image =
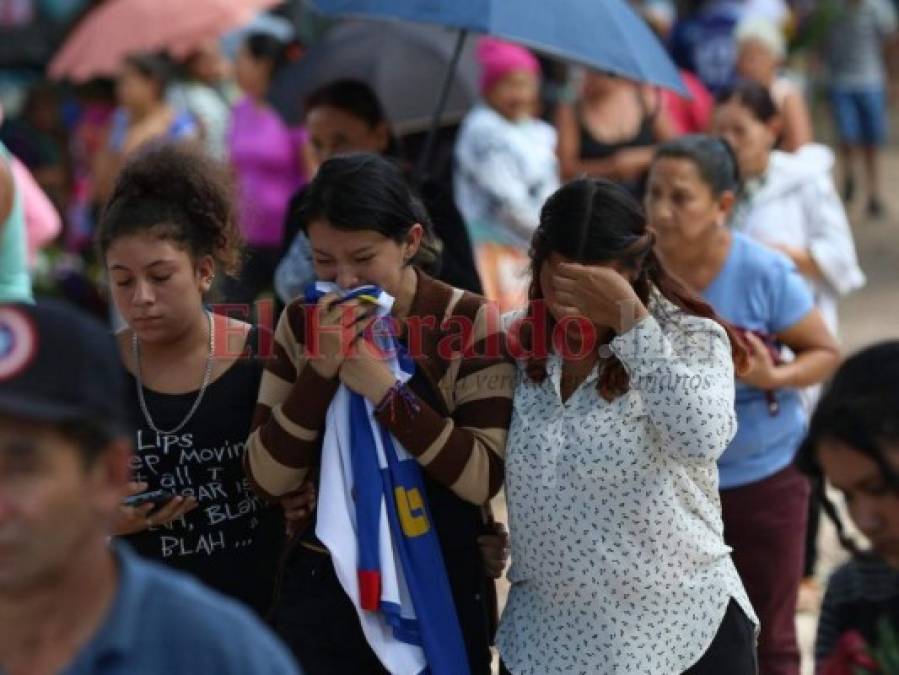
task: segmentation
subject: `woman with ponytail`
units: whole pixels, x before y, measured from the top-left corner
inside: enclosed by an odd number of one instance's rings
[[[519,367],[506,460],[506,487],[512,542],[511,590],[497,640],[507,672],[522,675],[563,672],[616,673],[755,673],[755,616],[725,544],[719,504],[716,462],[735,432],[733,369],[745,356],[731,328],[705,303],[668,274],[654,252],[654,240],[640,206],[624,189],[604,180],[582,179],[562,187],[545,204],[531,249],[531,280],[528,309],[509,323],[509,345]]]
[[[737,373],[735,404],[738,430],[717,462],[725,538],[753,606],[762,624],[758,649],[760,672],[766,675],[799,675],[800,659],[795,630],[795,605],[802,572],[809,485],[793,466],[793,458],[805,432],[805,416],[799,390],[827,379],[839,363],[839,350],[808,287],[791,259],[727,228],[727,221],[738,185],[737,161],[725,141],[705,136],[686,136],[661,146],[651,167],[646,200],[648,221],[657,238],[656,250],[669,270],[705,299],[721,316],[739,328],[739,339],[748,349],[748,360]],[[785,346],[793,355],[791,361],[780,358]]]

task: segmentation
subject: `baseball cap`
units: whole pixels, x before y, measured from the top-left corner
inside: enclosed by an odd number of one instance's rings
[[[67,304],[55,301],[41,301],[37,304],[0,303],[0,414],[31,421],[54,423],[87,421],[104,424],[117,431],[125,429],[124,391],[125,379],[116,343],[106,326],[95,319]]]

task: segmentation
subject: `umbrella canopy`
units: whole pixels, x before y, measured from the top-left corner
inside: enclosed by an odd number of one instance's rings
[[[675,66],[656,36],[624,0],[431,0],[414,2],[409,0],[314,0],[314,4],[326,14],[404,20],[436,24],[495,36],[514,41],[565,60],[580,63],[628,78],[661,86],[688,95]]]
[[[85,16],[79,23],[49,65],[49,76],[59,79],[67,78],[75,82],[83,82],[95,77],[116,75],[124,57],[134,53],[166,50],[177,56],[186,55],[192,46],[206,39],[215,38],[252,20],[258,12],[280,4],[282,0],[107,0]]]
[[[426,130],[431,123],[435,105],[441,93],[442,76],[450,65],[457,39],[456,33],[436,26],[425,26],[399,22],[381,23],[366,21],[348,21],[334,27],[299,60],[284,67],[276,75],[269,93],[269,100],[289,124],[301,123],[303,99],[317,87],[336,79],[353,78],[368,83],[377,94],[395,131],[401,135]],[[475,44],[471,42],[462,52],[449,92],[447,102],[440,115],[439,124],[450,124],[460,121],[477,99],[479,69],[474,54]]]

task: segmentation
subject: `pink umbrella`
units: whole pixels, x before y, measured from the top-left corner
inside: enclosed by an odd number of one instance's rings
[[[83,82],[94,77],[115,75],[124,57],[133,53],[166,50],[176,56],[185,56],[192,47],[206,39],[214,38],[250,22],[258,12],[280,4],[284,0],[107,0],[81,20],[53,59],[49,67],[50,76],[58,79],[67,78],[75,82]]]

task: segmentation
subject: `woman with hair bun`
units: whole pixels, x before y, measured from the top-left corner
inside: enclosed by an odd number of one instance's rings
[[[647,217],[657,239],[656,250],[670,271],[714,308],[717,313],[740,330],[734,333],[750,353],[744,367],[738,370],[733,402],[738,428],[717,463],[717,476],[726,543],[733,549],[733,559],[761,625],[758,649],[760,671],[766,675],[800,675],[800,655],[795,633],[795,608],[802,567],[809,489],[807,480],[793,467],[793,458],[805,432],[806,420],[799,389],[824,381],[839,364],[839,348],[798,269],[790,260],[738,232],[730,232],[727,223],[739,184],[738,158],[722,139],[699,135],[680,137],[661,146],[651,166],[646,199]],[[791,362],[779,358],[784,345],[795,355]]]
[[[105,263],[114,303],[127,325],[117,335],[123,363],[130,374],[134,392],[130,404],[136,433],[133,494],[162,490],[169,494],[161,503],[122,508],[116,530],[141,554],[192,574],[215,589],[240,600],[263,614],[269,605],[283,528],[278,511],[263,504],[248,488],[242,466],[243,449],[252,418],[267,341],[256,327],[213,313],[205,303],[217,271],[233,277],[238,273],[241,247],[228,179],[221,168],[200,153],[166,146],[143,154],[124,167],[101,219],[98,234],[99,256]]]

